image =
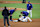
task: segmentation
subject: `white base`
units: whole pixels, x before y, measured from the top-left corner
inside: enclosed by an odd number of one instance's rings
[[[18,22],[18,20],[13,20],[13,22]]]

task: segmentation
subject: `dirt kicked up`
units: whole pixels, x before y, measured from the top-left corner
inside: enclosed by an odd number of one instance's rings
[[[11,27],[40,27],[40,19],[31,19],[34,21],[30,22],[14,22],[10,21],[10,23]],[[0,27],[4,27],[4,23],[3,19],[0,19]],[[7,25],[7,23],[5,24]],[[9,26],[5,26],[7,27]]]

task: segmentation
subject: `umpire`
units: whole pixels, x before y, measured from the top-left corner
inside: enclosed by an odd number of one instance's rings
[[[6,19],[7,21],[8,27],[10,27],[8,16],[9,16],[9,12],[6,7],[5,5],[3,12],[2,10],[2,14],[4,18],[4,27],[6,27]]]

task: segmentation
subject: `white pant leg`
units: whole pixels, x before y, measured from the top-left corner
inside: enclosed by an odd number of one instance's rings
[[[27,22],[28,20],[27,21],[28,18],[27,17],[24,19],[20,21]]]
[[[25,20],[27,23],[28,19],[31,23],[33,21],[28,17],[26,17]]]
[[[20,21],[27,22],[27,18],[26,18]]]
[[[27,17],[21,21],[26,22],[28,21],[28,18],[31,23],[33,21],[28,17]]]
[[[18,20],[13,20],[13,22],[18,22]]]
[[[30,10],[30,16],[32,19],[32,10]]]
[[[32,21],[28,16],[27,20],[28,18],[31,23]]]
[[[29,13],[29,10],[26,11]]]

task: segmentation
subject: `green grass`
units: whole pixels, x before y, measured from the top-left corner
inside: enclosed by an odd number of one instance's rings
[[[33,3],[40,3],[40,0],[25,0],[27,1],[31,1]],[[23,1],[21,0],[0,0],[1,1]]]
[[[29,1],[32,3],[40,3],[40,0],[26,0]]]
[[[3,6],[11,7],[22,8],[26,8],[26,4],[24,3],[25,4],[19,3],[15,3],[11,4],[0,4],[0,7],[5,7]]]
[[[1,1],[23,1],[21,0],[0,0]]]
[[[17,10],[14,14],[13,12],[13,18],[15,18],[15,19],[20,17],[18,16],[22,14],[20,12],[25,11],[23,10],[19,10],[21,11]]]
[[[40,18],[40,4],[33,4],[32,15],[33,16],[32,19],[37,19]],[[20,3],[18,4],[18,3],[14,3],[14,4],[0,4],[0,7],[8,6],[7,7],[16,7],[16,8],[23,8],[26,9],[26,4],[22,4],[22,3]],[[24,11],[24,10],[18,10],[16,12],[14,12],[13,17],[11,17],[16,19],[16,18],[19,18],[19,16],[21,11]],[[0,15],[1,15],[0,17],[0,19],[4,17],[2,16],[2,11],[0,11]],[[26,11],[26,10],[25,10]]]
[[[0,19],[2,19],[3,18],[2,13],[2,11],[0,11]]]

